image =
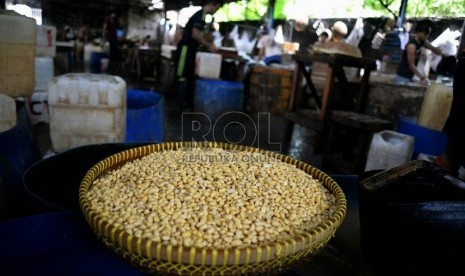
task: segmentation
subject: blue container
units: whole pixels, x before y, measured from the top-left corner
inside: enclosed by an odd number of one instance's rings
[[[27,193],[22,184],[22,178],[25,171],[32,165],[37,162],[42,158],[39,146],[33,131],[33,127],[31,123],[24,105],[20,107],[17,106],[17,124],[12,128],[6,131],[0,132],[0,175],[3,193],[4,198],[0,199],[0,215],[0,219],[10,219],[22,216],[27,214]]]
[[[125,142],[147,142],[158,143],[164,141],[164,95],[150,91],[128,89],[127,94],[127,112],[126,131]]]
[[[446,146],[448,139],[447,135],[439,131],[428,128],[421,126],[416,123],[416,119],[407,117],[399,119],[397,126],[397,131],[401,133],[410,135],[415,138],[415,142],[414,146],[413,157],[415,158],[421,153],[429,155],[436,156],[440,155],[444,150]]]
[[[93,73],[97,74],[101,73],[101,61],[105,54],[100,52],[92,52],[90,58],[90,72]]]
[[[206,114],[213,121],[225,113],[234,111],[241,112],[243,107],[244,87],[242,83],[229,81],[206,79],[197,79],[196,84],[194,100],[194,108],[195,112],[200,112]]]

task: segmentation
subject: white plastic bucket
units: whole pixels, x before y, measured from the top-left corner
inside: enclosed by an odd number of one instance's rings
[[[364,171],[389,169],[403,164],[410,160],[412,157],[414,147],[415,137],[390,130],[384,130],[373,135],[370,146]]]

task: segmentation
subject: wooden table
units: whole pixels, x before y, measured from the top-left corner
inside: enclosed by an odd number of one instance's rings
[[[376,68],[375,60],[366,58],[358,58],[350,56],[338,54],[326,55],[317,54],[309,55],[297,54],[292,57],[296,62],[293,85],[289,107],[291,112],[296,111],[296,103],[298,90],[300,85],[301,75],[305,78],[308,87],[310,88],[311,94],[320,110],[319,115],[320,120],[324,120],[328,112],[331,108],[331,101],[336,96],[346,97],[350,94],[348,90],[350,86],[345,73],[344,67],[363,69],[364,73],[360,81],[359,93],[357,95],[354,106],[347,106],[345,109],[363,113],[366,103],[369,87],[369,79],[372,70]],[[327,71],[327,75],[323,93],[321,99],[317,92],[311,78],[311,70],[307,69],[305,64],[310,62],[319,62],[328,64]],[[345,95],[335,95],[335,90],[336,82],[338,83],[338,87],[343,90]]]
[[[293,80],[289,109],[285,116],[289,121],[314,129],[319,134],[315,146],[315,153],[323,153],[323,165],[339,171],[360,173],[364,166],[369,142],[374,132],[391,128],[392,124],[388,121],[372,116],[364,114],[369,90],[369,82],[371,71],[376,68],[376,60],[338,54],[324,55],[319,54],[309,55],[300,54],[292,56],[296,63]],[[307,69],[306,63],[327,63],[325,80],[322,97],[318,94],[311,77],[311,69]],[[305,77],[306,83],[317,106],[317,109],[297,109],[296,104],[298,92],[300,88],[301,76]],[[351,158],[346,160],[338,156],[335,144],[342,144],[337,139],[342,128],[346,128],[345,133],[351,134],[346,138],[354,143],[347,142],[342,148],[343,154]],[[363,75],[357,82],[358,87],[354,88],[354,82],[349,82],[344,68],[354,68],[358,70],[363,70]],[[351,166],[342,166],[344,162]],[[289,132],[287,136],[293,135]],[[288,131],[292,131],[291,126]]]

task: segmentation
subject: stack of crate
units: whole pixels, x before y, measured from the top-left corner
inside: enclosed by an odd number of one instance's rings
[[[251,71],[250,82],[250,91],[247,103],[251,111],[256,112],[268,112],[272,114],[283,114],[289,107],[289,102],[292,89],[293,75],[294,70],[289,68],[269,66],[253,66]]]

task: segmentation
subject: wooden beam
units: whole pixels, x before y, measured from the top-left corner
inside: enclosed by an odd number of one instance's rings
[[[462,30],[459,47],[458,48],[458,54],[460,54],[465,47],[465,19],[462,26]]]

